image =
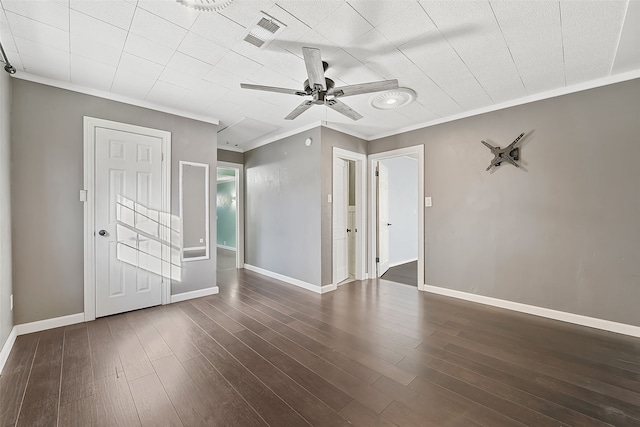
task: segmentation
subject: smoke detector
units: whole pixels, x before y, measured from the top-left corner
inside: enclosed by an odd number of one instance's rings
[[[287,27],[283,23],[263,12],[253,21],[243,39],[248,43],[261,49],[265,48],[271,41],[275,39],[276,35],[283,31]]]

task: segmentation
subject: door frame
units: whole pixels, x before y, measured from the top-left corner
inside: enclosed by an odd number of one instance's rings
[[[164,226],[161,238],[169,243],[171,236],[171,132],[85,116],[83,120],[84,131],[83,146],[83,189],[80,193],[80,198],[84,205],[84,321],[95,320],[96,312],[95,242],[95,142],[96,128],[106,128],[131,133],[136,133],[161,138],[162,154],[161,178],[162,182],[161,209],[165,215],[159,215]],[[171,283],[171,278],[162,276],[162,305],[170,303]],[[162,260],[170,263],[170,259]]]
[[[217,176],[217,168],[220,167],[227,169],[235,169],[237,179],[235,180],[237,209],[236,216],[236,269],[244,268],[244,190],[244,169],[242,164],[220,161],[218,161],[216,165],[216,178]],[[216,234],[216,250],[217,248],[217,232]],[[217,213],[216,215],[216,229],[217,227]],[[217,263],[217,255],[216,257],[216,265]],[[217,184],[216,186],[216,193],[217,191]]]
[[[418,277],[417,289],[424,292],[425,260],[425,247],[424,224],[425,207],[424,202],[424,145],[416,145],[409,147],[368,155],[369,165],[369,185],[370,195],[369,216],[370,220],[369,235],[369,270],[371,278],[377,278],[376,248],[377,236],[376,223],[377,225],[377,202],[376,187],[375,162],[386,159],[404,156],[415,156],[418,160],[418,270],[417,279]]]
[[[367,222],[366,213],[366,193],[365,189],[366,181],[366,155],[350,151],[333,146],[332,167],[332,198],[336,191],[336,183],[334,167],[336,159],[340,159],[354,161],[355,165],[355,189],[356,211],[355,215],[356,223],[355,228],[363,231],[356,233],[355,242],[355,280],[366,280],[366,226]],[[333,218],[335,214],[335,204],[332,202],[331,239],[332,263],[332,289],[337,289],[336,260],[336,254],[334,250],[334,241]]]

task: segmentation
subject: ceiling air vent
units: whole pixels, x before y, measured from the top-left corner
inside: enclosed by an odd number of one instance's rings
[[[259,15],[249,27],[249,31],[244,38],[245,41],[259,48],[265,48],[286,26],[279,21],[263,12]]]

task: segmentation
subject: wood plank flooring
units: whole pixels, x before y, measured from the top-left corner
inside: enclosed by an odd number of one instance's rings
[[[390,268],[383,274],[381,278],[385,280],[400,283],[417,287],[417,281],[418,283],[417,274],[417,261],[407,263],[398,265]]]
[[[429,294],[385,280],[353,282],[320,296],[243,269],[219,277],[220,295],[98,319],[93,322],[18,337],[0,380],[0,426],[365,426],[640,426],[640,339],[600,331]]]

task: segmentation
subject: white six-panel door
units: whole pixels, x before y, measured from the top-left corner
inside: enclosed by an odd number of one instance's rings
[[[334,179],[336,180],[334,186],[334,216],[333,221],[334,245],[336,268],[335,270],[336,274],[335,283],[340,283],[348,278],[348,251],[347,228],[348,190],[348,163],[344,160],[337,158],[334,164]]]
[[[162,203],[162,141],[159,137],[104,128],[96,128],[95,141],[95,243],[96,317],[162,304],[162,250],[161,237],[163,232],[160,219]]]

